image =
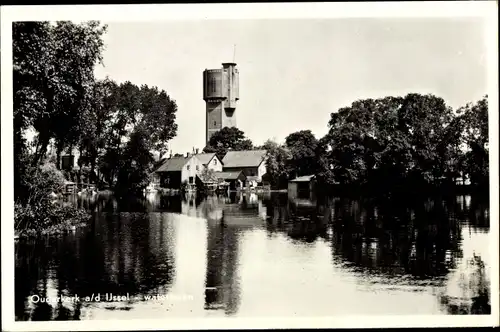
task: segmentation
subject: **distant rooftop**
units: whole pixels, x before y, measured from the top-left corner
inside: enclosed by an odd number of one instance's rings
[[[306,176],[301,176],[294,179],[290,180],[290,182],[309,182],[316,177],[314,176],[316,175],[308,175]]]
[[[244,151],[228,151],[224,157],[222,161],[225,168],[244,167],[258,167],[262,162],[267,152],[266,150],[248,150]]]
[[[195,154],[196,158],[198,158],[203,165],[207,165],[212,159],[216,154],[214,153],[202,153],[200,154]]]
[[[236,180],[242,173],[242,171],[237,171],[233,172],[215,172],[214,174],[217,178],[225,180]]]
[[[166,160],[155,172],[164,172],[181,171],[184,166],[189,160],[192,156],[188,157],[182,156],[178,157],[173,157]]]

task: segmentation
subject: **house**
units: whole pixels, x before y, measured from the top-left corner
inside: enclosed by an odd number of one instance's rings
[[[227,183],[229,187],[229,190],[235,190],[239,188],[242,188],[246,182],[247,178],[244,173],[244,172],[240,170],[241,171],[233,171],[229,172],[227,171],[219,172],[215,172],[214,174],[217,178],[219,181],[219,183]]]
[[[193,186],[195,185],[196,177],[204,167],[200,160],[193,155],[188,153],[186,156],[176,156],[168,158],[155,172],[155,173],[159,174],[160,182],[160,186],[164,188],[179,189],[183,183]]]
[[[222,163],[216,155],[215,153],[200,153],[202,154],[197,154],[195,155],[205,167],[206,168],[214,171],[215,172],[221,172],[223,169]]]
[[[289,181],[288,188],[288,196],[294,198],[310,198],[314,196],[316,185],[316,175],[308,175],[306,176],[301,176],[296,178]]]
[[[267,172],[265,159],[267,151],[265,150],[249,150],[245,151],[228,151],[222,160],[224,172],[243,172],[246,178],[247,186],[256,186],[262,182],[262,176]]]

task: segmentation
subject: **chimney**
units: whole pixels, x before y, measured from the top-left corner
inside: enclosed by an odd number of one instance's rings
[[[200,149],[196,148],[195,153],[198,154],[199,154],[199,150]]]
[[[170,157],[168,158],[172,158],[173,154],[172,150],[171,152],[170,150]]]
[[[189,158],[191,154],[188,152],[186,154],[186,158]]]

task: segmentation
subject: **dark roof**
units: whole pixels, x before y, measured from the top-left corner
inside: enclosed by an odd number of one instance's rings
[[[242,173],[242,171],[239,171],[235,172],[215,172],[214,174],[217,178],[225,180],[236,180]]]
[[[191,158],[192,157],[187,157],[181,156],[183,157],[173,157],[166,160],[155,172],[164,172],[181,171],[184,166]]]
[[[216,154],[214,153],[202,153],[200,154],[196,154],[195,156],[203,165],[207,165]]]
[[[231,168],[234,167],[258,167],[263,160],[266,154],[267,150],[248,150],[246,151],[228,151],[224,157],[222,161],[225,167]]]
[[[206,184],[207,183],[217,183],[218,181],[218,179],[216,175],[214,174],[200,174],[196,176],[201,180],[199,181],[201,181]]]
[[[301,176],[294,179],[290,180],[290,182],[309,182],[315,178],[315,175],[309,175],[305,176]]]

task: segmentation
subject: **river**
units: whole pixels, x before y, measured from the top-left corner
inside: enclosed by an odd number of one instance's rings
[[[190,197],[151,195],[141,200],[118,201],[110,196],[93,200],[70,197],[67,204],[77,204],[91,210],[94,216],[91,224],[66,235],[18,241],[15,246],[15,313],[17,321],[38,320],[148,319],[172,317],[272,317],[285,316],[310,317],[342,315],[433,314],[490,314],[490,237],[488,201],[467,195],[408,204],[336,197],[319,200],[293,198],[277,193],[260,196],[233,194],[229,196]]]

